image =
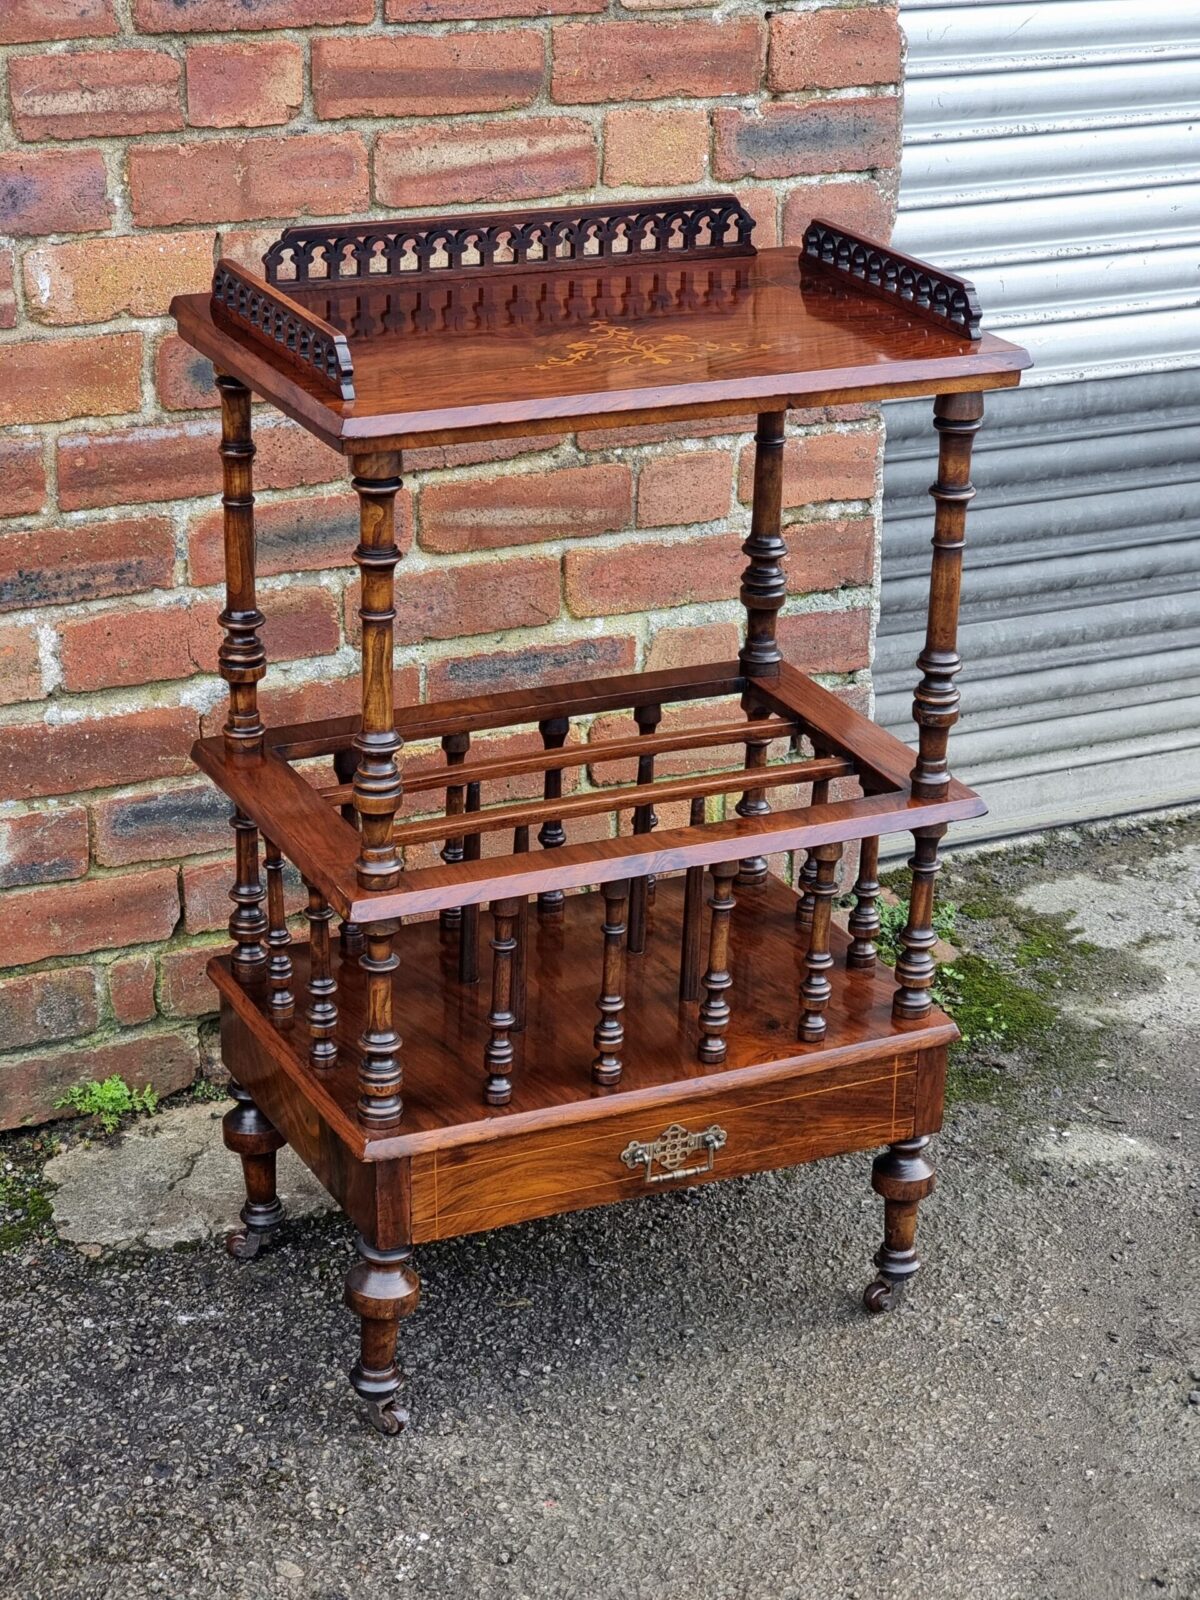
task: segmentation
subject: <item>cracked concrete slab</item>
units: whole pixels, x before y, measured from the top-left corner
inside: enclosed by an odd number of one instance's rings
[[[115,1140],[76,1145],[46,1163],[45,1177],[57,1187],[52,1199],[56,1229],[61,1237],[79,1245],[109,1248],[139,1246],[160,1249],[201,1241],[235,1227],[245,1197],[239,1162],[224,1148],[220,1128],[222,1108],[200,1104],[173,1108],[133,1126]],[[330,1198],[290,1149],[283,1149],[278,1158],[279,1191],[292,1217],[332,1208]]]

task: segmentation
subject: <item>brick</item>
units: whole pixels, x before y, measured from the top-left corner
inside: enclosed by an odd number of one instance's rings
[[[630,636],[608,635],[545,645],[530,645],[522,649],[469,655],[428,665],[428,699],[434,700],[467,696],[585,677],[596,677],[632,671],[636,660],[636,641]]]
[[[31,316],[40,322],[59,325],[106,321],[124,312],[140,317],[161,316],[171,297],[178,293],[197,293],[208,289],[212,274],[212,243],[206,235],[188,234],[104,238],[33,248],[23,259],[26,296]]]
[[[24,626],[0,626],[0,706],[42,698],[43,689],[37,637],[34,629]]]
[[[783,210],[783,244],[799,245],[810,222],[816,217],[841,225],[869,238],[885,242],[889,239],[895,219],[895,174],[891,173],[885,186],[875,181],[829,182],[802,185],[793,189],[785,196]]]
[[[645,664],[647,672],[702,665],[735,658],[741,645],[741,631],[737,623],[729,622],[654,630]]]
[[[174,541],[170,524],[165,518],[149,516],[0,533],[0,612],[52,604],[67,604],[171,585],[174,564]]]
[[[0,391],[0,425],[59,421],[77,417],[110,415],[140,409],[142,337],[139,333],[120,333],[76,338],[27,340],[5,345],[5,382]]]
[[[111,36],[118,32],[113,0],[6,0],[0,15],[0,45],[39,42],[58,42],[77,38]]]
[[[401,577],[401,601],[397,608],[396,641],[402,645],[543,625],[559,616],[561,607],[559,564],[555,557],[538,557],[505,559],[479,565],[439,566],[424,571],[403,573]],[[358,619],[348,595],[347,633],[354,643],[359,639]]]
[[[41,439],[4,439],[0,436],[0,517],[28,514],[41,510],[46,498],[46,479],[43,443]]]
[[[169,938],[179,918],[178,876],[174,867],[156,869],[85,879],[75,883],[12,891],[0,897],[0,948],[19,958],[23,964]]]
[[[568,117],[541,117],[487,122],[456,121],[452,126],[413,127],[402,132],[381,134],[376,147],[375,180],[377,202],[397,206],[436,206],[485,200],[492,205],[592,188],[597,181],[598,161],[595,135],[589,123]]]
[[[724,600],[737,592],[741,569],[746,565],[736,540],[723,537],[654,542],[642,541],[601,549],[568,551],[563,559],[567,605],[574,616],[606,616],[650,609],[657,610],[704,601]]]
[[[12,250],[1,250],[0,255],[0,328],[10,329],[16,326],[17,318],[17,309],[14,285],[14,273],[15,259]]]
[[[356,494],[348,493],[294,500],[259,503],[256,508],[257,570],[260,577],[295,571],[350,567],[359,536],[359,506]],[[198,586],[223,583],[223,517],[220,507],[199,514],[188,533],[189,579]],[[412,534],[412,499],[406,490],[396,496],[397,544],[403,553],[410,547]]]
[[[789,569],[791,591],[821,592],[849,585],[860,586],[869,584],[873,578],[875,554],[875,524],[870,517],[810,521],[789,524],[784,531],[791,553]]]
[[[33,723],[8,725],[0,745],[0,791],[8,799],[19,800],[182,775],[188,768],[188,753],[198,731],[196,712],[188,707],[156,707],[145,710],[55,724]]]
[[[97,150],[55,150],[34,152],[0,152],[0,234],[29,235],[102,230],[108,226],[112,209],[107,194],[107,178],[103,155]]]
[[[191,46],[187,53],[187,98],[188,122],[194,126],[223,128],[271,126],[288,122],[302,105],[304,56],[300,45],[287,41],[211,43]]]
[[[261,634],[268,661],[279,662],[329,654],[337,650],[341,643],[338,600],[334,593],[324,587],[296,585],[259,594],[258,601],[266,619]],[[194,665],[207,672],[217,671],[217,651],[222,635],[216,619],[224,600],[203,605],[193,604],[187,608],[189,651]]]
[[[61,437],[58,442],[59,504],[65,511],[193,497],[220,493],[219,426],[207,420],[148,428],[129,427],[109,434],[88,433]],[[345,463],[338,453],[319,443],[293,423],[281,422],[259,425],[255,430],[257,453],[254,470],[256,488],[295,488],[345,476]]]
[[[779,244],[777,219],[777,189],[775,185],[761,188],[742,185],[733,191],[741,203],[754,219],[755,226],[753,240],[757,249],[775,248]]]
[[[40,53],[13,57],[8,66],[13,123],[20,137],[26,141],[83,139],[167,131],[184,126],[180,103],[181,66],[169,52],[151,49],[110,50]]]
[[[61,1048],[54,1052],[11,1060],[0,1067],[0,1127],[14,1127],[74,1115],[54,1104],[74,1085],[118,1074],[135,1087],[153,1086],[161,1097],[176,1092],[192,1082],[199,1068],[198,1046],[194,1035],[155,1029],[139,1036],[124,1035],[106,1044]]]
[[[260,688],[259,703],[264,719],[269,727],[359,714],[361,707],[361,687],[357,673],[340,679],[303,680],[289,683],[272,674]],[[414,703],[419,697],[419,673],[413,666],[393,671],[395,704]],[[221,705],[205,716],[201,728],[206,735],[220,731],[227,713],[225,704]]]
[[[432,551],[459,552],[589,536],[626,528],[631,515],[632,473],[625,463],[607,463],[547,471],[429,485],[420,494],[421,546]]]
[[[728,515],[732,496],[733,464],[728,450],[715,451],[691,451],[647,461],[639,475],[637,498],[637,524],[644,527],[662,527],[717,520]]]
[[[753,112],[724,108],[714,111],[714,175],[721,179],[789,177],[896,166],[899,155],[899,100],[888,97],[861,97],[794,104],[766,103]]]
[[[133,613],[122,607],[66,619],[58,626],[58,647],[64,688],[73,693],[190,677],[197,669],[190,655],[188,611],[184,605],[174,604],[158,608],[145,608]]]
[[[270,217],[293,219],[311,215],[344,215],[363,210],[370,204],[366,148],[360,134],[348,132],[330,132],[277,137],[207,140],[189,144],[133,145],[127,154],[133,220],[140,227],[163,227],[187,222],[220,223]]]
[[[100,1014],[94,971],[87,967],[78,966],[12,978],[0,982],[0,1051],[16,1050],[91,1033],[99,1026]]]
[[[779,617],[777,627],[777,638],[788,662],[803,672],[844,673],[863,669],[869,665],[871,626],[870,613],[866,608],[846,611],[817,611]]]
[[[153,956],[146,952],[117,960],[109,967],[108,976],[110,1002],[115,1020],[124,1027],[148,1021],[156,1015],[155,989],[156,983],[156,968]]]
[[[218,1009],[218,992],[206,972],[208,961],[227,947],[225,942],[186,947],[166,952],[160,958],[161,978],[160,1002],[163,1015],[174,1018],[198,1017],[215,1013]]]
[[[620,99],[655,100],[687,95],[710,96],[751,93],[759,87],[762,68],[763,30],[758,20],[738,17],[725,22],[707,21],[562,23],[553,28],[552,98],[561,103],[593,103]]]
[[[219,396],[214,383],[214,370],[211,362],[176,334],[165,335],[154,354],[154,382],[160,405],[167,410],[215,409],[220,405]]]
[[[783,504],[787,508],[833,500],[844,501],[871,499],[875,492],[876,471],[880,448],[880,436],[873,432],[820,433],[787,440],[784,447]],[[753,481],[753,446],[748,444],[742,448],[739,465],[738,494],[743,503],[751,503]]]
[[[706,172],[709,146],[708,116],[703,108],[674,108],[664,111],[637,108],[617,108],[606,113],[604,124],[604,180],[606,184],[657,187],[674,183],[688,184],[700,181]]]
[[[385,0],[385,21],[411,23],[492,19],[497,18],[535,18],[577,13],[591,13],[605,11],[608,0]]]
[[[123,794],[98,801],[91,807],[95,862],[106,867],[122,866],[144,861],[170,859],[228,848],[230,837],[229,822],[231,803],[212,784],[205,782],[132,795]]]
[[[229,892],[234,879],[233,857],[229,856],[216,861],[183,865],[180,875],[183,893],[185,931],[192,934],[224,929],[228,924],[232,909]],[[288,865],[284,871],[285,909],[288,916],[298,913],[307,902],[307,894],[295,869]]]
[[[0,889],[67,880],[83,876],[88,864],[88,831],[86,810],[79,806],[67,806],[0,817]]]
[[[326,37],[315,39],[312,48],[313,97],[317,115],[325,119],[359,116],[448,116],[464,112],[512,109],[530,104],[541,91],[544,73],[544,47],[542,35],[528,28],[501,31],[401,37]]]
[[[778,11],[770,17],[767,87],[775,93],[895,83],[900,79],[902,40],[897,9],[890,5],[870,5],[853,8],[827,7],[801,12]]]
[[[137,29],[147,33],[172,33],[264,30],[372,22],[375,10],[374,0],[253,0],[248,4],[230,4],[230,0],[134,0],[134,21]]]

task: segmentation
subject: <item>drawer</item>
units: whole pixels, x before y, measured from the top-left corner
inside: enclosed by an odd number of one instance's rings
[[[411,1169],[413,1242],[449,1237],[717,1179],[803,1163],[825,1155],[876,1147],[912,1134],[918,1061],[908,1056],[799,1073],[780,1080],[728,1086],[717,1092],[671,1096],[609,1115],[558,1123],[540,1130],[413,1155]]]

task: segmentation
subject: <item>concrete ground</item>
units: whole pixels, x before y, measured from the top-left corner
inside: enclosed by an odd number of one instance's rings
[[[186,1105],[139,1125],[114,1144],[72,1142],[41,1177],[31,1140],[10,1140],[1,1277],[0,1594],[16,1597],[201,1597],[212,1600],[370,1600],[391,1595],[588,1600],[808,1600],[1049,1600],[1200,1596],[1200,817],[1127,829],[1101,828],[959,860],[946,875],[959,909],[954,983],[971,1046],[958,1057],[946,1129],[935,1145],[941,1188],[922,1210],[924,1273],[896,1313],[868,1320],[857,1307],[881,1223],[863,1155],[422,1249],[423,1305],[401,1331],[414,1423],[400,1441],[382,1442],[358,1420],[345,1378],[355,1331],[339,1295],[351,1252],[348,1225],[319,1208],[290,1224],[280,1249],[240,1267],[207,1237],[239,1204],[233,1164],[218,1147],[217,1105]],[[293,1169],[285,1184],[310,1208],[317,1197]]]

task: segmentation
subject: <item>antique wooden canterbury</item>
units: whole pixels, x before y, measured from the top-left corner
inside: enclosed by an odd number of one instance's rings
[[[925,1147],[941,1120],[946,1051],[957,1030],[931,1002],[934,880],[946,825],[985,809],[947,770],[947,736],[958,710],[956,630],[970,453],[986,389],[1016,385],[1028,356],[982,331],[971,285],[820,221],[796,249],[754,250],[751,219],[732,196],[677,200],[444,219],[307,225],[286,230],[264,256],[264,279],[220,261],[210,296],[179,296],[171,306],[182,336],[214,362],[221,399],[227,598],[219,663],[231,697],[223,735],[198,742],[194,759],[231,800],[237,853],[231,955],[211,962],[236,1105],[225,1118],[225,1143],[242,1158],[248,1194],[233,1254],[249,1259],[281,1221],[274,1152],[289,1142],[360,1230],[345,1301],[361,1319],[361,1353],[350,1380],[380,1431],[399,1432],[397,1322],[417,1304],[416,1243],[872,1146],[886,1224],[865,1306],[881,1311],[917,1270],[916,1208],[935,1182]],[[393,705],[394,509],[404,449],[523,434],[739,415],[758,412],[752,518],[741,590],[747,629],[737,661],[541,686],[427,705]],[[928,628],[915,698],[917,754],[782,659],[775,622],[785,596],[780,486],[787,409],[930,394],[940,439]],[[348,456],[361,509],[362,716],[265,729],[256,696],[266,666],[256,594],[250,398],[253,391]],[[878,838],[902,830],[915,837],[910,913],[895,974],[876,963]],[[848,934],[830,925],[840,856],[859,845]],[[285,861],[308,886],[308,942],[292,938],[285,915]],[[473,754],[474,734],[538,729],[536,754]],[[655,777],[660,756],[701,751],[719,771]],[[439,743],[444,755],[402,778],[401,746]],[[801,857],[798,892],[768,873],[766,856]],[[593,717],[628,714],[628,736],[587,738]],[[656,804],[689,801],[689,823],[656,831]],[[773,810],[768,796],[800,785],[810,803]],[[604,837],[571,837],[575,823],[608,816]],[[490,907],[490,972],[480,954],[482,906]],[[513,780],[532,779],[542,798],[513,801]],[[663,710],[705,702],[694,726]],[[563,774],[603,774],[564,793]]]

